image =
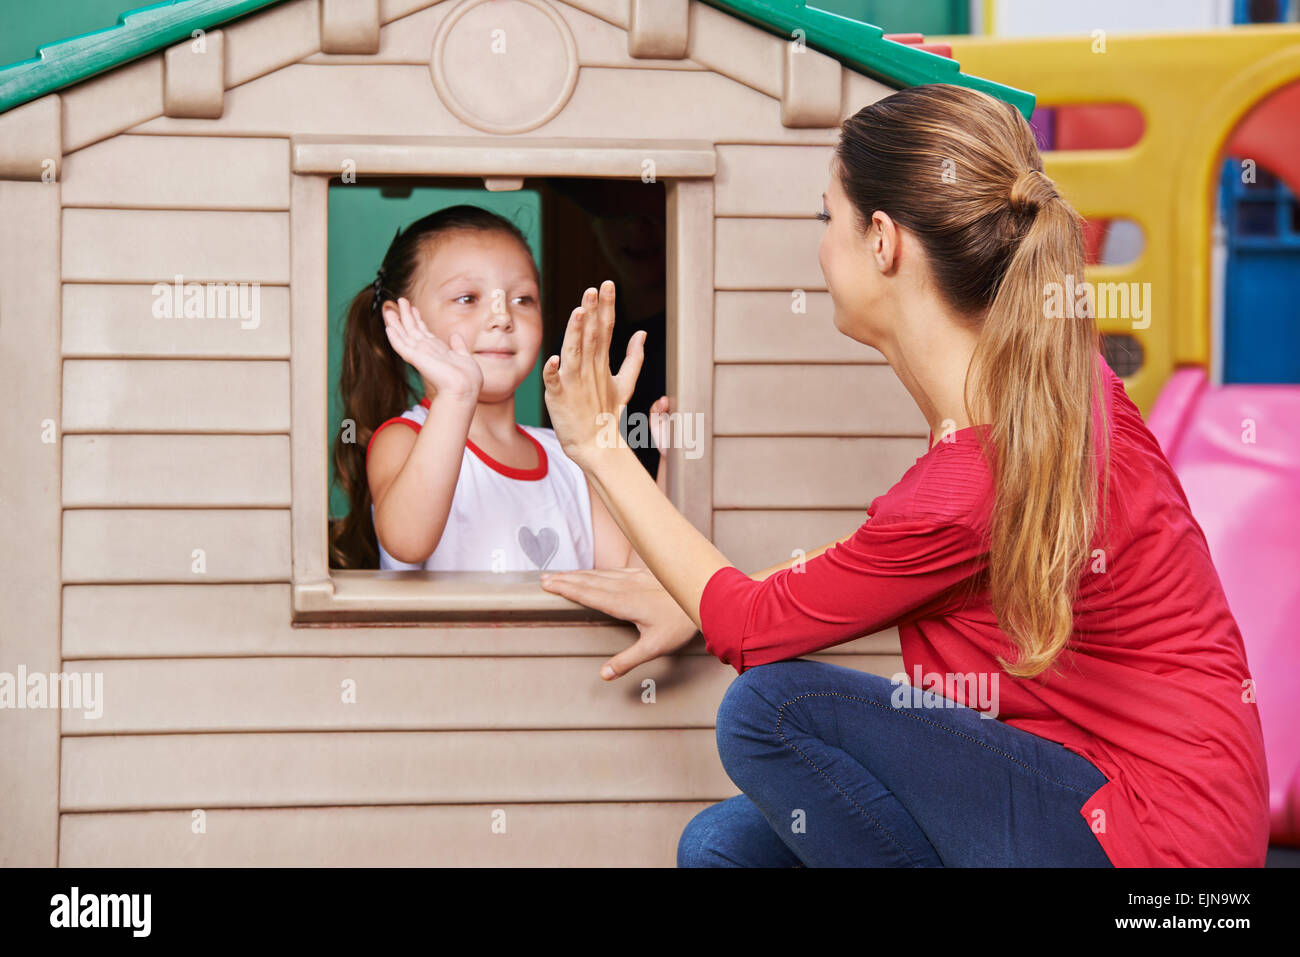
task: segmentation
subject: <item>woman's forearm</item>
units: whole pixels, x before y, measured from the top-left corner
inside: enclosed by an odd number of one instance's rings
[[[717,570],[731,564],[722,553],[677,510],[629,447],[619,445],[594,450],[587,461],[581,463],[597,492],[642,561],[698,628],[700,598],[709,579]]]
[[[667,495],[667,457],[661,452],[656,475],[656,484],[666,497]],[[627,559],[623,567],[643,569],[649,568],[629,541]]]

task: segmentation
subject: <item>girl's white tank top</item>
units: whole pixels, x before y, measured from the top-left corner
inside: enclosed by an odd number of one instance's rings
[[[553,429],[516,424],[516,428],[533,442],[538,454],[538,465],[523,470],[502,464],[467,439],[448,519],[439,544],[423,565],[398,562],[380,545],[380,569],[406,570],[499,571],[573,570],[594,568],[594,540],[589,489],[582,469],[564,454]],[[420,430],[427,416],[428,398],[377,428],[370,441],[384,428],[399,423]]]

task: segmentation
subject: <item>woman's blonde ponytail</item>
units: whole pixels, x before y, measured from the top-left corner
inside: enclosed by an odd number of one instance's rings
[[[1096,528],[1097,488],[1093,451],[1092,399],[1098,338],[1089,298],[1074,298],[1073,289],[1085,289],[1081,217],[1062,199],[1041,169],[1020,171],[1007,196],[1008,209],[1025,225],[986,316],[971,364],[976,421],[986,422],[997,495],[992,517],[990,580],[992,603],[1001,625],[1022,653],[1016,663],[1000,662],[1010,675],[1025,677],[1039,674],[1055,660],[1073,635],[1073,603]]]

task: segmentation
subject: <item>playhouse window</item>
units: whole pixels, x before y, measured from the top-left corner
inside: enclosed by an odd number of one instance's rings
[[[345,417],[338,386],[346,308],[356,293],[371,282],[396,229],[445,206],[472,202],[512,220],[524,234],[541,276],[543,341],[532,373],[516,390],[516,422],[549,429],[540,375],[541,361],[558,350],[569,315],[586,288],[612,278],[619,290],[613,354],[620,364],[628,337],[639,328],[647,331],[647,361],[627,413],[645,412],[660,394],[672,393],[687,408],[708,408],[712,358],[707,318],[713,297],[711,270],[697,264],[712,263],[714,150],[710,143],[523,139],[422,137],[344,138],[293,136],[291,213],[292,405],[292,617],[295,624],[445,622],[486,620],[610,622],[608,617],[543,590],[534,572],[380,570],[374,558],[357,562],[330,552],[331,524],[347,514],[350,502],[337,481],[332,454]],[[668,450],[668,495],[698,527],[707,528],[712,508],[710,474],[684,465],[678,449]],[[646,447],[637,452],[653,475],[659,452]],[[409,368],[412,387],[410,407],[423,394],[418,374]],[[676,323],[678,314],[702,318],[685,328]]]
[[[627,413],[647,415],[651,404],[666,391],[665,197],[662,183],[643,183],[637,180],[527,179],[520,190],[486,190],[474,181],[374,178],[348,185],[333,179],[329,192],[329,419],[332,437],[341,434],[347,422],[339,386],[347,307],[355,293],[370,283],[395,230],[441,208],[463,203],[485,207],[512,222],[524,233],[540,275],[544,335],[536,363],[515,394],[516,419],[520,424],[550,428],[540,371],[547,356],[558,353],[569,314],[580,301],[583,290],[608,278],[617,283],[617,315],[611,351],[616,370],[632,333],[643,328],[647,334],[646,359]],[[336,522],[349,512],[349,500],[330,455],[330,521]],[[654,475],[659,455],[651,448],[638,448],[638,457]],[[424,392],[417,371],[408,365],[409,380],[416,399]],[[622,432],[627,437],[629,420],[624,416]],[[407,409],[389,411],[395,417]]]

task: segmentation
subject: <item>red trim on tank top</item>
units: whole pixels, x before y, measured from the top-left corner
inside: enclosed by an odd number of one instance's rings
[[[548,475],[548,458],[544,448],[535,438],[516,423],[516,430],[533,444],[538,453],[538,463],[535,467],[523,469],[510,466],[496,460],[467,438],[466,445],[484,464],[501,474],[513,479],[525,481],[537,481]],[[421,426],[410,419],[397,417],[383,423],[375,430],[367,447],[367,458],[375,437],[385,427],[397,422],[402,422],[419,431]],[[426,397],[420,400],[419,404],[427,410],[431,407],[430,400]]]
[[[420,428],[419,424],[409,419],[402,417],[395,417],[387,420],[379,425],[373,433],[367,445],[366,454],[366,458],[367,462],[373,442],[380,432],[387,427],[397,423],[404,423],[419,432]]]

